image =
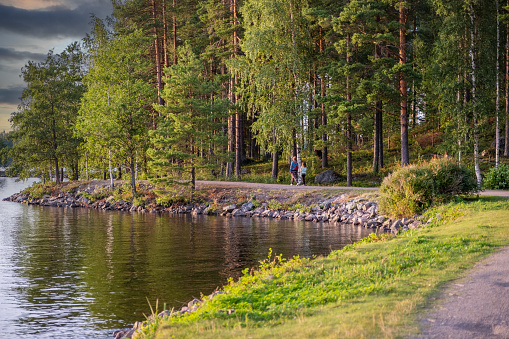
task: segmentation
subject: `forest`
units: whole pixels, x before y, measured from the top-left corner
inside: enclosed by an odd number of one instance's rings
[[[273,183],[288,175],[286,165],[291,155],[312,161],[317,169],[332,168],[345,176],[347,185],[352,186],[356,168],[373,173],[383,173],[389,162],[404,166],[424,160],[431,155],[448,155],[474,169],[479,186],[485,171],[506,161],[509,152],[509,91],[509,4],[498,0],[203,0],[112,0],[115,12],[105,21],[92,16],[90,33],[81,41],[71,44],[61,53],[49,52],[44,62],[28,62],[20,74],[26,85],[18,110],[11,117],[12,130],[6,138],[12,143],[10,171],[22,177],[35,175],[61,182],[65,174],[69,179],[130,178],[132,194],[136,194],[136,180],[148,178],[162,186],[186,182],[193,188],[196,178],[241,179],[245,165],[265,162]],[[369,160],[369,167],[356,162],[355,152],[362,152]]]

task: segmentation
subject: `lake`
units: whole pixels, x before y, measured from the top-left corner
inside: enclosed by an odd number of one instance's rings
[[[355,226],[287,220],[279,220],[237,217],[233,218],[209,216],[139,214],[78,208],[40,207],[0,201],[0,332],[4,338],[111,338],[113,330],[131,326],[136,321],[144,320],[150,313],[149,301],[154,308],[158,299],[160,312],[165,304],[169,307],[180,307],[201,294],[209,294],[225,283],[229,277],[238,278],[244,268],[255,266],[268,255],[270,249],[286,258],[295,256],[308,257],[327,254],[368,235],[370,230]],[[4,198],[25,188],[35,181],[17,182],[12,178],[0,178],[0,199]]]

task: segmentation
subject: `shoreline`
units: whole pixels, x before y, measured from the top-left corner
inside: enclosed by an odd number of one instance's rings
[[[232,190],[227,188],[211,187],[205,190],[211,200],[207,202],[189,203],[176,203],[166,207],[159,204],[150,204],[146,206],[136,206],[131,202],[116,198],[112,195],[106,194],[103,198],[92,200],[94,194],[108,192],[110,185],[99,182],[75,184],[72,189],[66,188],[70,184],[60,186],[50,194],[45,194],[40,198],[32,196],[28,193],[16,193],[2,200],[32,205],[68,208],[90,208],[107,211],[119,211],[135,213],[182,214],[201,214],[228,217],[245,217],[258,218],[289,219],[312,222],[326,222],[337,225],[342,224],[350,224],[371,229],[377,234],[388,233],[396,234],[409,229],[421,228],[425,226],[422,221],[415,219],[391,219],[379,214],[378,209],[377,194],[372,192],[361,194],[354,192],[337,192],[325,190],[317,191],[306,185],[307,191],[300,196],[290,192],[283,194],[279,191],[269,191],[259,188],[254,191],[250,190]],[[158,314],[158,319],[176,314],[183,314],[195,312],[204,300],[211,300],[215,296],[223,292],[217,291],[209,296],[205,296],[203,300],[195,299],[179,310],[171,312],[166,310]],[[132,328],[117,329],[113,333],[113,338],[130,338],[144,327],[146,322],[137,321]],[[239,192],[243,192],[245,196],[252,196],[249,200],[244,203],[245,197],[239,200]],[[153,187],[145,187],[147,194],[153,193]],[[148,321],[155,321],[154,315]]]

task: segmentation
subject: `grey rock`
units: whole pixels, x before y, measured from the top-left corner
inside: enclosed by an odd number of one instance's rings
[[[250,211],[252,210],[254,206],[253,202],[250,201],[246,203],[241,206],[241,210],[244,212]]]
[[[223,211],[228,212],[232,212],[237,208],[235,204],[233,204],[223,207]]]
[[[326,184],[335,182],[341,179],[341,176],[337,173],[332,170],[328,170],[326,171],[321,173],[316,176],[314,182],[318,184]]]
[[[236,209],[230,214],[233,216],[244,216],[246,215],[245,212],[244,212],[240,209]]]
[[[194,299],[190,301],[187,305],[188,308],[191,308],[196,305],[201,303],[201,300],[196,298],[194,298]]]

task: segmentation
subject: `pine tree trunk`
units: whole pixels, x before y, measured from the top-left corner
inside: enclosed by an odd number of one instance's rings
[[[241,172],[242,153],[243,149],[243,119],[242,115],[238,110],[236,113],[236,129],[235,138],[236,142],[235,153],[235,175],[240,178]]]
[[[165,67],[169,67],[168,42],[168,26],[166,18],[166,0],[163,0],[162,5],[162,10],[163,30],[163,43],[164,63]]]
[[[161,95],[162,93],[162,84],[161,65],[160,58],[159,43],[159,39],[157,30],[156,13],[156,5],[155,0],[152,0],[152,17],[154,28],[154,45],[155,49],[156,75],[157,79],[156,80],[157,84],[158,96],[158,104],[161,105],[163,104],[163,100]]]
[[[499,114],[500,95],[499,78],[499,59],[500,37],[500,32],[499,9],[499,0],[495,0],[496,6],[497,23],[496,21],[497,30],[496,55],[496,136],[495,149],[496,147],[495,154],[495,167],[498,168],[499,164],[500,142],[500,137]]]
[[[471,68],[472,99],[473,109],[473,123],[474,145],[474,167],[477,180],[477,184],[479,189],[481,188],[482,178],[480,169],[479,154],[479,137],[478,118],[478,114],[476,106],[476,79],[475,72],[476,68],[475,51],[475,38],[476,34],[475,29],[475,14],[472,3],[471,1],[469,5],[470,9],[470,17],[471,25],[470,40],[471,38],[470,44]]]
[[[346,127],[347,147],[347,187],[352,187],[352,129],[351,114],[348,110],[347,117]],[[352,97],[350,86],[350,82],[351,78],[349,72],[346,78],[346,100],[351,103]],[[347,52],[346,61],[348,65],[351,63],[350,49],[351,37],[349,32],[347,35],[346,42]]]
[[[378,142],[378,148],[377,146],[378,151],[377,155],[378,159],[378,169],[380,169],[384,167],[383,156],[384,142],[383,144],[383,105],[382,101],[377,101],[376,103],[377,121],[377,127],[378,131],[377,133],[378,139],[377,144]]]
[[[328,167],[328,157],[327,138],[327,134],[325,130],[323,130],[322,135],[322,140],[323,144],[322,151],[322,168]],[[321,106],[321,123],[324,128],[327,124],[327,113],[325,109],[325,105],[322,101]],[[320,94],[322,98],[326,96],[326,86],[323,74],[320,78]],[[322,37],[320,40],[320,54],[324,53],[324,40]]]
[[[401,165],[405,166],[409,164],[408,128],[407,96],[407,84],[405,75],[401,72],[399,81],[400,89],[400,94],[401,98],[400,107],[401,140]],[[406,22],[406,9],[403,4],[403,0],[399,0],[399,21],[401,25],[399,36],[400,36],[399,55],[400,64],[402,65],[406,64],[406,30],[405,26]]]
[[[176,0],[173,0],[173,5],[172,3],[173,9],[173,47],[174,57],[173,64],[175,64],[176,65],[178,60],[177,57],[177,29],[176,10]]]
[[[509,158],[509,21],[506,26],[506,99],[505,130],[505,137],[504,156]],[[509,9],[509,0],[507,0],[507,6]]]
[[[382,167],[381,160],[383,161],[383,127],[382,125],[383,121],[382,114],[382,110],[383,106],[382,101],[378,100],[375,104],[374,121],[373,154],[373,172],[377,174]],[[375,47],[375,60],[381,59],[381,47],[377,44]]]

